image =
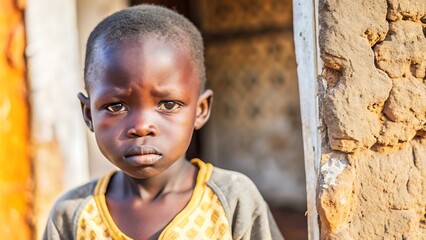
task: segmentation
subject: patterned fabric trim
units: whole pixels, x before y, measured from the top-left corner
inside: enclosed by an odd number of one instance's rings
[[[187,205],[172,221],[163,231],[159,238],[160,239],[174,240],[187,239],[232,239],[228,221],[225,212],[217,196],[210,187],[205,184],[210,178],[213,168],[211,164],[205,163],[198,159],[191,160],[191,162],[200,168],[197,178],[197,182],[191,199]]]
[[[102,214],[103,210],[99,209],[100,204],[97,203],[100,201],[99,196],[95,195],[91,200],[89,200],[83,208],[80,214],[77,225],[76,239],[80,240],[87,239],[124,239],[114,236],[110,233],[115,230],[107,227],[109,226],[105,223],[106,217]],[[101,188],[108,184],[110,177],[116,172],[114,171],[103,177],[99,180],[94,190],[95,194]],[[105,198],[105,195],[102,196]],[[105,206],[106,209],[106,203]]]

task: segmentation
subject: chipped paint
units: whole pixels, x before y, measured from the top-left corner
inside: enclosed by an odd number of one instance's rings
[[[323,180],[321,186],[323,188],[327,188],[330,186],[334,186],[337,184],[336,181],[337,177],[349,166],[348,160],[343,156],[339,157],[332,157],[326,162],[321,166],[320,172]]]

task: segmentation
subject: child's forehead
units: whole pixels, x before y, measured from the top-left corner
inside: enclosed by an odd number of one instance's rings
[[[121,68],[121,73],[125,75],[131,75],[138,74],[135,69],[142,69],[142,72],[148,68],[152,68],[161,63],[169,62],[169,69],[173,69],[177,72],[184,68],[188,75],[197,79],[202,84],[202,80],[200,77],[200,69],[197,62],[194,58],[190,48],[184,43],[175,41],[172,39],[154,34],[145,34],[141,36],[129,38],[118,41],[108,41],[105,39],[99,39],[95,46],[90,63],[85,76],[85,87],[89,94],[93,88],[95,83],[101,80],[100,76],[113,77],[109,70]]]
[[[132,39],[109,45],[99,46],[97,57],[94,58],[92,71],[87,78],[90,86],[95,82],[103,81],[101,79],[126,78],[129,76],[135,76],[155,71],[171,72],[178,74],[195,77],[199,82],[196,65],[191,57],[189,50],[179,46],[176,42],[156,37],[146,37],[142,39]],[[116,84],[120,85],[123,83],[117,80]],[[94,84],[94,86],[99,86],[99,84]]]
[[[139,37],[140,38],[132,38],[110,43],[100,44],[97,48],[99,58],[94,61],[101,62],[106,60],[113,61],[118,61],[118,62],[134,57],[136,59],[138,54],[148,55],[151,57],[144,60],[148,61],[151,60],[156,60],[174,55],[171,60],[178,61],[192,61],[190,48],[184,44],[167,38],[151,34]]]

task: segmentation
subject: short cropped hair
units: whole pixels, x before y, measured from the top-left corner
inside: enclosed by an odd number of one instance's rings
[[[195,66],[201,82],[199,90],[203,90],[206,82],[204,59],[204,49],[202,36],[197,28],[186,18],[175,11],[159,6],[143,4],[125,9],[115,13],[106,18],[97,25],[90,35],[86,47],[86,52],[84,70],[84,79],[87,91],[89,86],[88,77],[93,71],[93,64],[97,55],[101,48],[109,45],[114,46],[128,39],[139,40],[148,34],[156,34],[165,38],[177,44],[183,44],[189,49],[194,66]],[[102,46],[97,42],[102,41]]]

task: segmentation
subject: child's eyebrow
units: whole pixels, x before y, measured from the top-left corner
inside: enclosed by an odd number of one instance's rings
[[[176,89],[168,88],[160,88],[162,89],[156,88],[158,89],[153,89],[151,92],[152,95],[159,98],[166,98],[171,96],[176,97],[182,96],[182,92]]]
[[[116,94],[125,95],[130,95],[132,91],[132,89],[127,87],[115,87],[108,91],[114,92],[112,93]]]
[[[127,88],[113,87],[111,88],[104,88],[100,90],[97,94],[102,97],[104,98],[111,97],[124,96],[128,96],[131,94],[132,90]]]
[[[160,98],[165,98],[170,96],[171,94],[171,92],[167,90],[152,90],[151,93],[153,96]]]

